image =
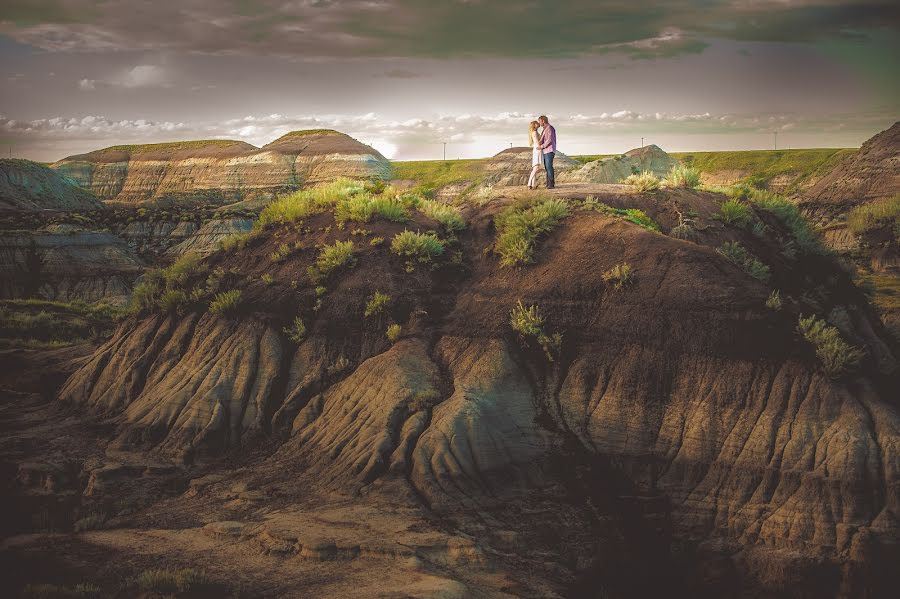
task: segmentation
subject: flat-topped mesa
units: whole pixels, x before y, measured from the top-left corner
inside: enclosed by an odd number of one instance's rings
[[[40,163],[19,159],[0,159],[0,209],[29,211],[36,210],[88,210],[101,208],[102,204],[92,193],[78,186],[75,182]]]
[[[281,192],[295,190],[304,185],[330,181],[342,176],[370,179],[384,179],[389,176],[390,164],[378,151],[340,132],[330,130],[293,131],[261,148],[242,141],[226,140],[207,140],[116,146],[66,158],[53,164],[53,168],[74,180],[82,187],[90,190],[104,201],[130,203],[192,200],[207,203],[226,203],[248,199],[268,199]]]

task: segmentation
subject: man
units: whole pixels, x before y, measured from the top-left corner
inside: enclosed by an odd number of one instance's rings
[[[555,186],[555,175],[553,165],[554,158],[556,150],[556,135],[555,128],[550,125],[547,116],[541,115],[538,120],[542,128],[540,143],[540,148],[543,153],[543,159],[547,180],[547,189],[553,189]]]

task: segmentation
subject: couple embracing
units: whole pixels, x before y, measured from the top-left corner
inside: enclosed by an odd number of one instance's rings
[[[547,117],[542,115],[536,121],[532,121],[529,126],[529,141],[532,148],[532,168],[528,183],[528,189],[536,189],[536,177],[542,165],[546,171],[547,189],[553,189],[555,185],[555,177],[553,162],[556,150],[556,135],[555,128],[549,122]]]

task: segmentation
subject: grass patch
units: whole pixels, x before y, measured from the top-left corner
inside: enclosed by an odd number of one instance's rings
[[[769,267],[760,261],[740,244],[740,243],[729,241],[720,246],[717,251],[729,260],[740,267],[749,275],[754,278],[763,282],[768,282],[770,278],[770,274]]]
[[[83,302],[64,302],[30,299],[25,300],[0,300],[0,339],[8,340],[14,345],[25,343],[35,346],[49,345],[58,346],[68,345],[80,340],[104,337],[113,331],[118,320],[127,313],[123,308],[104,303],[90,304]]]
[[[376,291],[368,300],[365,307],[364,316],[367,318],[371,316],[383,313],[389,304],[391,299],[389,295]]]
[[[671,169],[663,183],[669,187],[694,189],[700,186],[700,171],[684,164],[678,164]]]
[[[766,307],[774,311],[779,311],[782,307],[782,301],[779,290],[773,290],[770,294],[765,303]]]
[[[798,327],[799,332],[814,346],[816,355],[822,363],[823,369],[829,377],[836,378],[855,369],[865,355],[863,351],[848,344],[841,337],[837,327],[828,325],[826,321],[818,319],[814,316],[806,318],[800,317]]]
[[[92,584],[82,583],[71,586],[66,586],[51,584],[29,584],[24,587],[21,596],[25,599],[67,599],[98,598],[102,596],[101,589],[97,586]]]
[[[291,251],[291,247],[285,243],[281,243],[270,255],[271,260],[275,262],[279,262],[283,260],[290,255]]]
[[[526,346],[529,339],[535,339],[550,361],[554,361],[554,354],[558,354],[562,343],[562,335],[558,332],[551,335],[546,334],[543,327],[545,318],[541,315],[539,305],[524,306],[520,299],[517,304],[510,312],[510,326],[518,335],[521,342]]]
[[[412,260],[414,259],[421,263],[429,263],[441,256],[445,249],[445,242],[438,238],[437,234],[433,232],[421,233],[406,230],[395,235],[391,243],[391,250],[398,255],[406,257]]]
[[[366,186],[362,182],[346,178],[339,178],[333,182],[313,188],[299,191],[279,198],[273,201],[262,210],[257,221],[257,227],[263,227],[273,224],[281,224],[297,222],[309,216],[331,208],[341,201],[364,192]]]
[[[377,196],[366,193],[351,196],[338,202],[335,208],[335,220],[339,223],[350,221],[363,223],[368,222],[373,218],[381,218],[385,220],[396,222],[406,222],[409,218],[409,214],[405,205],[397,198],[387,193]]]
[[[438,222],[448,231],[453,232],[457,232],[465,228],[466,224],[457,207],[433,200],[424,200],[419,203],[418,210],[427,217]]]
[[[632,284],[635,278],[633,268],[627,263],[622,263],[614,266],[602,274],[602,277],[605,282],[613,284],[616,291],[620,290]]]
[[[471,159],[473,160],[421,161],[392,162],[393,178],[417,181],[416,190],[427,193],[451,184],[468,183],[469,188],[473,187],[485,179],[486,160],[482,159]]]
[[[299,344],[305,338],[307,331],[306,327],[301,317],[297,316],[293,321],[291,326],[283,329],[284,332],[292,342]]]
[[[386,337],[391,344],[395,344],[399,339],[401,335],[402,331],[401,325],[395,323],[388,326],[386,332]]]
[[[241,301],[241,290],[234,289],[216,294],[209,307],[210,312],[221,315],[228,314],[235,312],[240,305]]]
[[[847,213],[847,228],[855,234],[860,235],[871,230],[893,223],[900,223],[900,193],[896,193],[892,198],[875,201],[854,207]]]
[[[192,568],[183,569],[152,569],[141,572],[136,578],[135,582],[138,588],[143,591],[163,594],[184,593],[196,592],[211,585],[205,574]]]
[[[624,182],[629,185],[634,187],[641,192],[646,192],[658,190],[661,182],[659,178],[653,173],[648,171],[644,171],[639,174],[633,174],[627,177]]]
[[[533,254],[537,238],[550,232],[569,215],[569,207],[565,201],[553,199],[548,199],[523,210],[514,206],[506,209],[495,218],[495,223],[498,233],[494,249],[500,256],[500,263],[504,266],[513,266],[533,262]]]
[[[636,208],[618,209],[601,202],[597,202],[592,196],[585,200],[584,206],[606,215],[618,217],[651,231],[659,232],[660,228],[658,224],[642,210]]]
[[[743,227],[751,221],[752,217],[752,212],[749,206],[737,199],[731,198],[720,204],[720,211],[717,218],[726,224]]]
[[[321,277],[326,277],[332,272],[344,266],[351,266],[355,263],[354,252],[354,245],[352,241],[336,241],[331,245],[326,245],[322,247],[314,265],[311,269],[310,273],[316,281]]]

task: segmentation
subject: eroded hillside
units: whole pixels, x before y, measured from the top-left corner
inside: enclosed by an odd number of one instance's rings
[[[723,196],[680,188],[639,194],[624,186],[555,190],[556,198],[499,192],[481,205],[457,207],[349,183],[275,203],[260,216],[260,227],[206,258],[149,277],[138,294],[145,307],[77,369],[61,390],[58,409],[79,409],[110,426],[118,463],[86,466],[92,485],[85,504],[106,507],[114,496],[145,466],[129,466],[133,449],[179,465],[163,478],[217,472],[135,514],[112,511],[112,528],[83,537],[115,551],[135,546],[125,526],[149,529],[193,560],[216,538],[249,555],[248,572],[290,561],[303,581],[327,560],[373,559],[343,573],[330,569],[329,593],[346,583],[349,596],[366,596],[365,564],[407,574],[400,586],[428,585],[418,596],[563,596],[600,590],[614,596],[638,596],[667,588],[671,594],[730,595],[751,587],[765,594],[810,587],[833,597],[882,592],[890,574],[882,566],[896,556],[899,422],[896,401],[896,348],[848,274],[806,237],[800,221],[784,218],[790,205],[750,204],[747,216],[757,227],[723,223]],[[839,356],[823,353],[823,335],[833,342]],[[245,467],[215,470],[224,458]]]

